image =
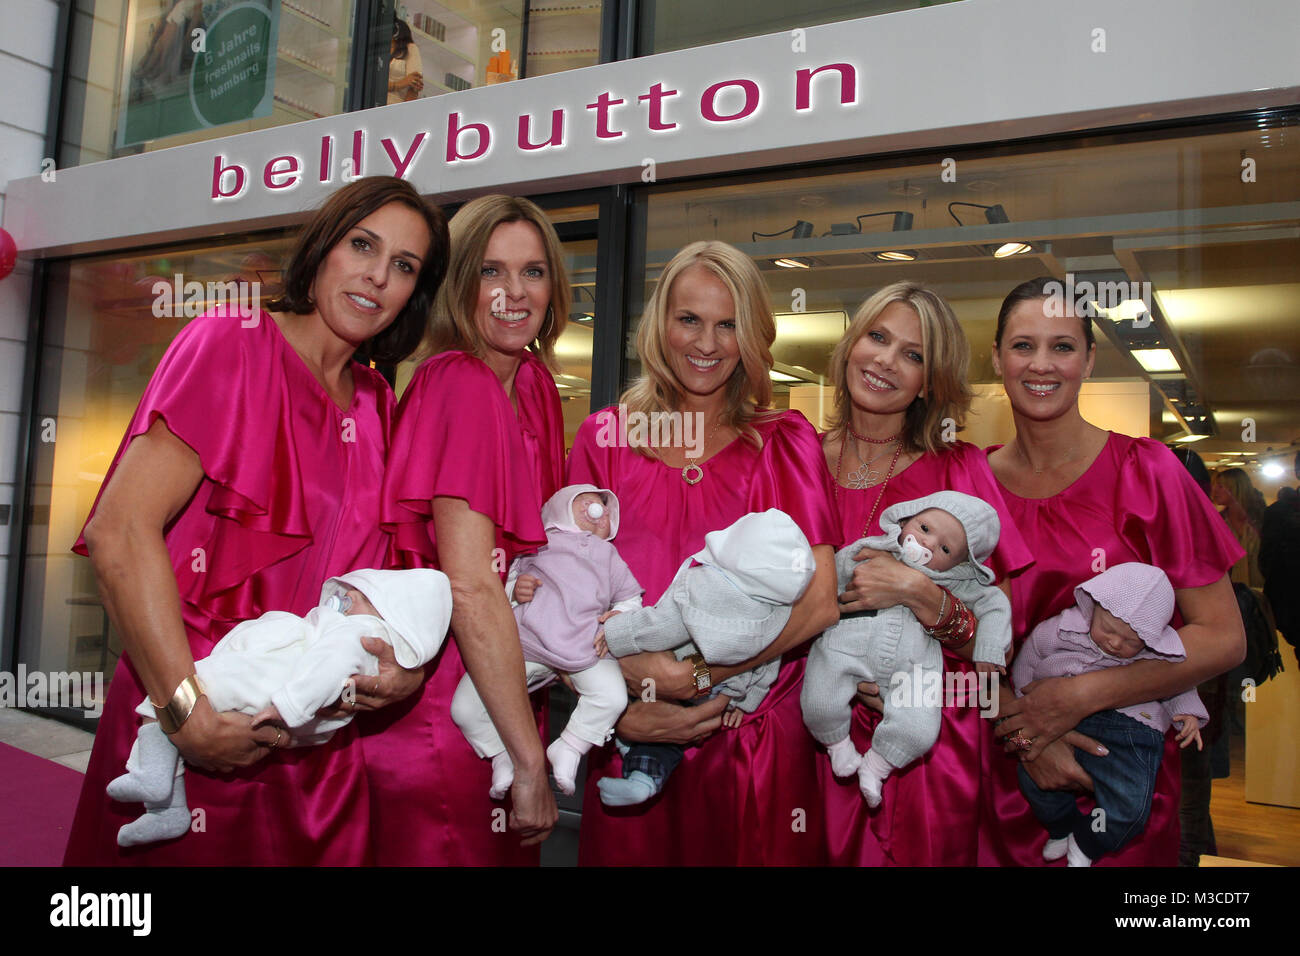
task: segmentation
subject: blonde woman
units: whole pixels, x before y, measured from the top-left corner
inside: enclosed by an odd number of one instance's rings
[[[611,809],[601,804],[594,781],[621,772],[620,758],[609,749],[590,758],[579,858],[584,865],[793,864],[825,862],[821,837],[811,818],[817,796],[813,742],[803,728],[799,700],[805,644],[836,619],[832,550],[838,542],[826,472],[820,460],[816,432],[798,412],[768,411],[775,323],[757,267],[747,256],[721,242],[696,242],[682,249],[665,268],[651,297],[636,340],[644,374],[623,396],[621,408],[599,411],[581,426],[569,459],[568,480],[611,489],[621,502],[620,552],[645,590],[645,604],[657,602],[681,563],[703,547],[705,535],[753,512],[776,507],[790,514],[812,544],[817,571],[782,632],[764,654],[733,667],[712,666],[702,659],[677,661],[671,653],[642,654],[620,660],[635,699],[616,728],[621,740],[692,744],[661,797],[639,807]],[[760,707],[736,728],[719,730],[725,696],[691,708],[680,704],[707,693],[707,686],[784,655],[780,676]]]
[[[557,817],[536,720],[527,696],[521,645],[503,582],[511,559],[546,543],[540,507],[561,485],[564,449],[560,398],[548,369],[568,313],[570,293],[558,238],[542,211],[528,200],[498,195],[475,199],[460,210],[450,224],[452,252],[447,277],[434,308],[428,341],[432,355],[419,366],[399,405],[383,498],[383,519],[402,567],[437,567],[450,577],[454,599],[452,634],[421,692],[393,713],[376,713],[362,728],[372,798],[372,835],[377,863],[435,865],[537,864],[535,845],[545,839]],[[450,717],[450,704],[457,684],[468,671],[516,767],[507,832],[492,823],[501,804],[489,800],[490,763],[479,760]]]
[[[969,346],[955,315],[942,296],[916,283],[898,282],[881,289],[862,304],[832,355],[830,371],[836,399],[832,426],[822,440],[822,452],[834,479],[843,542],[881,533],[880,514],[891,505],[943,490],[959,491],[987,500],[998,511],[1002,534],[990,563],[1002,584],[1033,561],[1009,516],[982,451],[955,438],[972,401],[968,383]],[[981,719],[977,702],[945,700],[939,740],[926,757],[888,778],[881,811],[869,811],[854,779],[835,778],[824,751],[818,757],[830,862],[845,865],[973,865],[977,859],[980,781],[983,751],[995,745],[988,721]],[[952,612],[941,589],[929,578],[885,553],[865,551],[850,588],[840,598],[841,613],[905,604],[924,625]],[[945,669],[976,677],[971,658],[973,626],[943,644]],[[863,706],[855,709],[851,738],[859,752],[866,751],[880,714]],[[878,708],[881,687],[862,684]]]

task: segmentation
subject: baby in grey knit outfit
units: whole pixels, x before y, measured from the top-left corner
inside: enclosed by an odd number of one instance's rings
[[[705,547],[683,563],[656,605],[621,614],[606,621],[598,648],[620,657],[647,651],[672,650],[679,661],[698,653],[711,665],[734,666],[761,654],[785,628],[793,605],[807,588],[816,567],[810,544],[794,520],[782,511],[773,509],[743,516],[727,528],[706,534]],[[602,802],[616,807],[642,803],[660,791],[685,751],[677,745],[641,743],[623,750],[623,776],[598,780]],[[722,723],[733,729],[758,708],[780,673],[779,657],[724,680],[710,689],[710,696],[721,694],[731,699]]]
[[[871,681],[887,689],[900,673],[910,679],[917,667],[924,679],[942,678],[942,649],[905,605],[845,616],[817,640],[810,651],[801,696],[804,719],[813,736],[827,748],[836,777],[857,775],[864,798],[872,808],[879,806],[886,777],[928,752],[938,738],[943,706],[929,703],[899,705],[889,700],[866,755],[858,755],[850,736],[853,697],[860,682]],[[859,540],[835,555],[839,590],[849,587],[857,562],[853,558],[863,547],[893,553],[962,600],[978,618],[973,657],[983,671],[1003,667],[1011,640],[1011,607],[1006,597],[993,583],[995,575],[985,563],[997,545],[1001,527],[995,510],[984,501],[962,493],[945,491],[887,507],[881,517],[882,535]]]

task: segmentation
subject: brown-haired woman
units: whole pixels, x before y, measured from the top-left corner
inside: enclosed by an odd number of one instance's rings
[[[182,691],[200,658],[235,624],[275,609],[302,615],[318,603],[323,580],[359,567],[382,567],[388,544],[379,526],[381,486],[394,398],[382,376],[352,359],[364,347],[395,361],[413,346],[444,271],[448,244],[445,220],[406,183],[388,176],[355,181],[334,193],[301,233],[289,263],[284,294],[271,304],[277,311],[224,306],[196,319],[176,336],[146,389],[76,548],[93,561],[107,612],[125,643],[97,735],[67,853],[67,864],[343,865],[369,862],[367,786],[356,731],[348,726],[322,747],[284,750],[281,732],[268,725],[254,732],[248,715],[214,712],[203,696],[191,708]],[[136,729],[135,706],[145,694],[181,723],[171,739],[195,771],[186,775],[189,803],[204,812],[204,826],[182,840],[121,851],[113,837],[140,809],[108,800],[104,786],[122,767]],[[372,642],[381,674],[358,678],[358,703],[373,708],[398,700],[418,686],[418,675],[402,670],[383,641]]]
[[[1181,662],[1146,660],[1073,676],[1035,681],[1022,698],[1004,697],[1000,732],[1013,756],[992,753],[981,833],[982,862],[1004,865],[1042,865],[1046,835],[1029,810],[1017,784],[1016,755],[1034,782],[1043,790],[1088,790],[1092,782],[1075,755],[1077,751],[1104,758],[1104,749],[1074,728],[1095,713],[1173,696],[1237,665],[1245,653],[1243,622],[1226,573],[1242,551],[1182,465],[1160,442],[1108,432],[1082,419],[1077,396],[1096,359],[1090,318],[1077,315],[1055,279],[1043,276],[1015,288],[1001,305],[993,351],[994,369],[1002,376],[1017,428],[1013,441],[990,449],[987,458],[1021,534],[1034,550],[1035,564],[1017,580],[1013,594],[1013,630],[1018,643],[1040,623],[1075,603],[1075,588],[1105,569],[1129,561],[1161,567],[1176,590],[1177,613],[1173,622],[1187,651]],[[1104,861],[1109,865],[1177,865],[1179,842],[1179,756],[1175,738],[1169,735],[1159,770],[1149,821],[1141,835]]]
[[[963,331],[947,302],[932,290],[911,282],[896,282],[864,301],[833,353],[830,370],[835,393],[835,414],[821,449],[834,477],[844,543],[880,533],[879,516],[888,506],[947,489],[982,497],[998,510],[1001,538],[990,563],[1002,584],[1033,561],[1003,503],[983,453],[975,446],[955,439],[972,399],[967,383],[969,348]],[[825,829],[831,862],[848,865],[973,865],[977,860],[980,780],[984,752],[995,744],[975,699],[959,702],[945,698],[939,740],[923,759],[888,777],[881,811],[869,811],[855,778],[835,779],[827,755],[820,754]],[[886,553],[865,551],[850,587],[841,597],[841,613],[905,604],[923,624],[936,623],[949,606],[935,582]],[[943,648],[945,670],[973,678],[971,630]],[[858,752],[866,751],[879,715],[863,706],[855,709],[851,735]],[[881,688],[863,685],[874,697]]]
[[[529,200],[497,195],[472,200],[451,219],[452,256],[447,280],[435,306],[429,336],[432,355],[420,365],[401,400],[384,491],[384,519],[403,567],[437,567],[450,577],[454,596],[452,633],[421,693],[402,706],[373,716],[362,727],[371,786],[375,853],[378,864],[472,865],[537,863],[537,849],[557,819],[536,719],[529,705],[521,645],[503,582],[513,557],[546,543],[540,507],[560,487],[564,454],[562,417],[558,392],[548,369],[568,315],[570,291],[558,238],[544,213]],[[491,762],[479,759],[449,715],[455,688],[468,671],[515,765],[509,832],[493,824],[503,805],[490,800]]]

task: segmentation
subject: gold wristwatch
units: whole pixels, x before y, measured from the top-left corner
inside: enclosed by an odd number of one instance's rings
[[[198,680],[196,675],[190,675],[180,683],[169,701],[164,705],[159,705],[151,700],[160,726],[167,735],[175,734],[190,716],[200,697],[204,696],[204,691]]]
[[[694,666],[693,678],[696,690],[695,696],[704,696],[712,686],[712,681],[709,666],[701,653],[694,653],[688,658]]]

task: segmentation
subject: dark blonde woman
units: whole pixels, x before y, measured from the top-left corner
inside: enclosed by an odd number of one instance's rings
[[[701,658],[678,661],[668,652],[622,658],[623,672],[636,696],[617,726],[619,738],[636,742],[693,743],[662,796],[641,806],[614,809],[602,805],[594,782],[601,776],[620,774],[620,761],[611,748],[590,758],[579,857],[584,865],[796,864],[824,862],[822,838],[815,819],[817,794],[813,743],[803,726],[799,698],[806,642],[836,619],[832,555],[837,540],[827,479],[812,426],[798,413],[768,411],[775,323],[762,279],[752,260],[722,242],[696,242],[682,249],[665,268],[647,307],[636,342],[644,374],[622,397],[622,408],[597,412],[581,426],[569,459],[568,480],[608,488],[618,496],[621,509],[619,550],[643,588],[646,605],[657,601],[684,560],[702,549],[706,533],[724,528],[745,514],[777,507],[791,515],[812,545],[817,570],[782,632],[762,655],[733,667],[713,666]],[[723,695],[695,707],[682,706],[717,682],[782,656],[780,675],[760,707],[737,728],[720,729]],[[688,441],[678,440],[645,426],[655,416],[691,423]]]
[[[449,576],[453,592],[452,635],[421,692],[401,708],[375,715],[362,729],[372,797],[374,851],[378,864],[449,865],[537,864],[537,849],[557,819],[536,718],[527,696],[523,656],[515,621],[503,584],[511,559],[546,543],[540,507],[560,486],[564,453],[560,399],[548,366],[554,366],[554,346],[566,323],[570,294],[559,241],[544,213],[529,200],[497,195],[471,200],[451,221],[452,254],[446,281],[434,309],[430,335],[431,356],[419,366],[399,406],[384,492],[384,518],[402,566],[434,566]],[[449,716],[457,684],[468,671],[516,769],[508,804],[489,800],[490,763],[479,759]]]
[[[862,304],[832,356],[830,370],[835,393],[834,421],[821,448],[834,480],[843,541],[881,533],[879,517],[888,506],[943,490],[959,491],[984,499],[998,510],[1002,534],[990,563],[1004,589],[1008,579],[1033,561],[1003,503],[982,451],[956,438],[972,398],[967,384],[969,348],[961,326],[943,297],[916,283],[901,282],[886,286]],[[888,778],[880,811],[869,811],[855,780],[834,778],[825,752],[820,753],[823,811],[831,862],[846,865],[973,865],[977,859],[981,769],[986,751],[995,746],[989,720],[982,718],[977,701],[945,699],[939,740],[925,757]],[[905,604],[923,625],[933,622],[932,636],[942,644],[945,671],[976,677],[970,660],[974,621],[955,628],[957,614],[939,587],[924,574],[881,552],[865,552],[849,589],[841,598],[841,613]],[[867,750],[880,715],[864,706],[856,709],[850,736],[859,752]]]

